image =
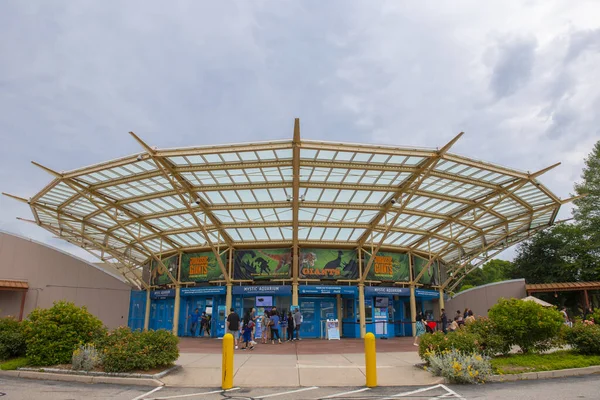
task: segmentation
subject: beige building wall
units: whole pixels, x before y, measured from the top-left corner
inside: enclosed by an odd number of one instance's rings
[[[446,315],[450,318],[454,318],[458,309],[463,312],[465,308],[470,308],[473,312],[475,316],[487,316],[487,311],[501,298],[516,298],[521,299],[527,296],[526,292],[524,279],[514,279],[485,285],[472,288],[456,294],[453,298],[445,302]]]
[[[86,306],[88,310],[102,320],[107,327],[112,328],[127,325],[130,293],[131,288],[122,277],[71,255],[37,242],[8,233],[0,231],[0,280],[18,280],[27,281],[29,286],[24,309],[24,319],[35,307],[50,308],[55,300],[65,300],[73,302],[79,306]],[[12,315],[18,317],[21,304],[21,293],[9,291],[0,290],[0,316]]]

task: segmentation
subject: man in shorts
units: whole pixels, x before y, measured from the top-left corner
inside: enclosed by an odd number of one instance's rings
[[[232,334],[234,338],[235,349],[238,349],[238,343],[240,335],[240,319],[239,315],[235,311],[232,307],[226,321],[227,328],[226,332]]]

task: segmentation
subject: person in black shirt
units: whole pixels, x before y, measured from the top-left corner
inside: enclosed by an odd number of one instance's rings
[[[235,312],[234,308],[230,308],[230,313],[227,317],[227,322],[226,320],[227,328],[227,333],[231,333],[234,338],[235,349],[238,349],[238,345],[240,332],[240,319],[239,315]]]
[[[442,331],[445,333],[447,333],[447,329],[448,321],[445,311],[445,309],[441,309],[442,315],[441,313]]]

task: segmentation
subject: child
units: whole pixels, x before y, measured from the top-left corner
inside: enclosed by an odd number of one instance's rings
[[[251,351],[255,348],[252,344],[251,346],[252,340],[252,332],[254,328],[254,321],[250,318],[249,313],[244,319],[242,331],[243,335],[243,341],[246,347],[242,347],[242,350],[247,350],[249,346]]]

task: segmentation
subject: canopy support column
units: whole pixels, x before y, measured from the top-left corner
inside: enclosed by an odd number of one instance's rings
[[[366,329],[365,306],[364,283],[360,282],[358,283],[359,305],[359,315],[360,337],[364,338],[366,334]]]
[[[148,331],[149,329],[150,314],[151,304],[151,288],[148,286],[146,289],[146,304],[144,322],[144,331]]]

